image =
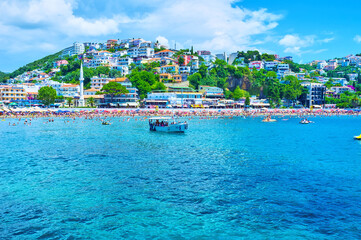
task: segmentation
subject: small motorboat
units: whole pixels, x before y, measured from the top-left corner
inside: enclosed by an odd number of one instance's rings
[[[150,131],[165,132],[177,132],[184,133],[188,128],[188,123],[186,122],[181,122],[176,120],[176,119],[168,117],[152,117],[154,118],[150,118],[149,121]]]
[[[307,120],[309,119],[303,119],[298,123],[303,124],[307,124],[312,123],[314,122]]]
[[[277,120],[276,119],[272,119],[270,116],[265,118],[261,121],[264,122],[277,122]]]
[[[111,125],[109,122],[104,121],[103,120],[102,125]]]
[[[361,140],[361,134],[358,136],[354,136],[354,139],[357,140]]]

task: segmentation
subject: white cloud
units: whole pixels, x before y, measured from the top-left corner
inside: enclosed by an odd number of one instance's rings
[[[279,44],[286,47],[297,47],[301,48],[302,47],[306,47],[312,45],[314,42],[315,37],[313,36],[307,36],[303,38],[302,38],[297,35],[285,35],[279,42]]]
[[[169,47],[169,43],[168,39],[162,36],[158,36],[156,39],[156,41],[157,41],[162,45],[167,46],[165,47]]]
[[[308,49],[306,48],[311,47],[316,44],[321,44],[328,43],[334,40],[334,38],[317,39],[317,37],[313,35],[310,35],[302,37],[296,34],[287,34],[289,35],[285,35],[282,39],[280,39],[278,43],[285,48],[284,52],[286,53],[295,54],[299,56],[306,53],[320,53],[328,50],[323,49],[315,50]]]
[[[257,11],[251,11],[247,9],[231,6],[236,1],[230,0],[221,1],[217,0],[200,0],[196,1],[188,0],[180,0],[178,1],[167,1],[162,4],[152,12],[140,17],[131,24],[122,26],[123,32],[141,32],[146,35],[152,35],[152,31],[159,35],[166,36],[168,39],[183,43],[190,42],[198,49],[208,49],[216,51],[233,51],[248,48],[253,45],[253,37],[257,35],[266,33],[278,26],[277,22],[282,16],[270,13],[265,9],[261,9]]]
[[[328,43],[334,40],[336,38],[330,37],[332,38],[327,38],[319,40],[320,43]]]
[[[53,51],[66,41],[67,43],[75,41],[80,37],[88,36],[90,37],[106,35],[120,32],[119,25],[125,22],[129,22],[129,18],[118,16],[114,16],[111,18],[87,19],[82,17],[75,16],[73,11],[76,5],[72,0],[33,0],[29,1],[19,0],[4,0],[0,2],[0,43],[9,51],[13,51],[26,50],[31,47],[33,49],[43,50],[47,52]]]
[[[358,43],[361,43],[361,36],[360,35],[356,35],[353,40]]]
[[[73,11],[75,4],[69,0],[42,0],[20,1],[22,0],[13,1],[5,0],[0,3],[0,21],[11,26],[25,28],[40,28],[55,32],[63,33],[68,36],[75,36],[79,35],[92,36],[96,36],[119,32],[119,24],[127,19],[118,17],[98,19],[87,19],[80,17],[74,15]]]
[[[54,49],[60,50],[76,41],[101,41],[111,38],[141,37],[152,40],[158,37],[168,45],[176,42],[178,47],[188,47],[192,45],[197,49],[208,49],[215,52],[246,50],[252,48],[257,44],[262,43],[255,37],[265,39],[270,32],[278,26],[278,22],[283,16],[271,13],[266,8],[253,11],[235,5],[238,0],[180,0],[176,1],[144,0],[140,3],[133,3],[137,8],[127,8],[123,11],[112,11],[112,8],[107,9],[106,15],[99,16],[96,11],[88,16],[76,7],[86,5],[87,0],[0,0],[0,52],[35,51],[42,51],[46,54],[54,52]],[[105,1],[109,6],[116,4],[121,5],[121,1]],[[104,4],[92,0],[93,4]],[[142,9],[144,3],[146,7]]]

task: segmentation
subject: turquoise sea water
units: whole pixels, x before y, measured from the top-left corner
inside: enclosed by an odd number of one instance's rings
[[[77,120],[73,123],[66,124],[58,118],[52,123],[45,124],[43,119],[34,120],[32,126],[8,126],[8,121],[0,121],[0,239],[361,239],[361,143],[353,140],[353,136],[361,134],[361,117],[332,117],[328,118],[313,118],[314,124],[302,125],[295,119],[273,123],[262,123],[260,119],[245,119],[241,118],[206,120],[195,119],[190,121],[189,131],[184,134],[172,134],[149,132],[147,121],[135,121],[123,122],[121,118],[114,118],[111,126],[103,126],[98,122]]]

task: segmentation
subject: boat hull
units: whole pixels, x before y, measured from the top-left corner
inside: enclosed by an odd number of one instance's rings
[[[182,133],[186,131],[188,128],[188,124],[184,123],[182,124],[172,124],[168,126],[154,126],[150,125],[150,131],[165,132],[178,132]]]

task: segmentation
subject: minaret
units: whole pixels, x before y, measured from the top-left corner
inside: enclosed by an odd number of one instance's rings
[[[80,85],[80,94],[79,105],[77,106],[82,107],[86,106],[85,105],[83,93],[83,88],[84,88],[83,84],[84,80],[83,73],[83,66],[81,62],[80,75],[80,79],[79,77]]]

